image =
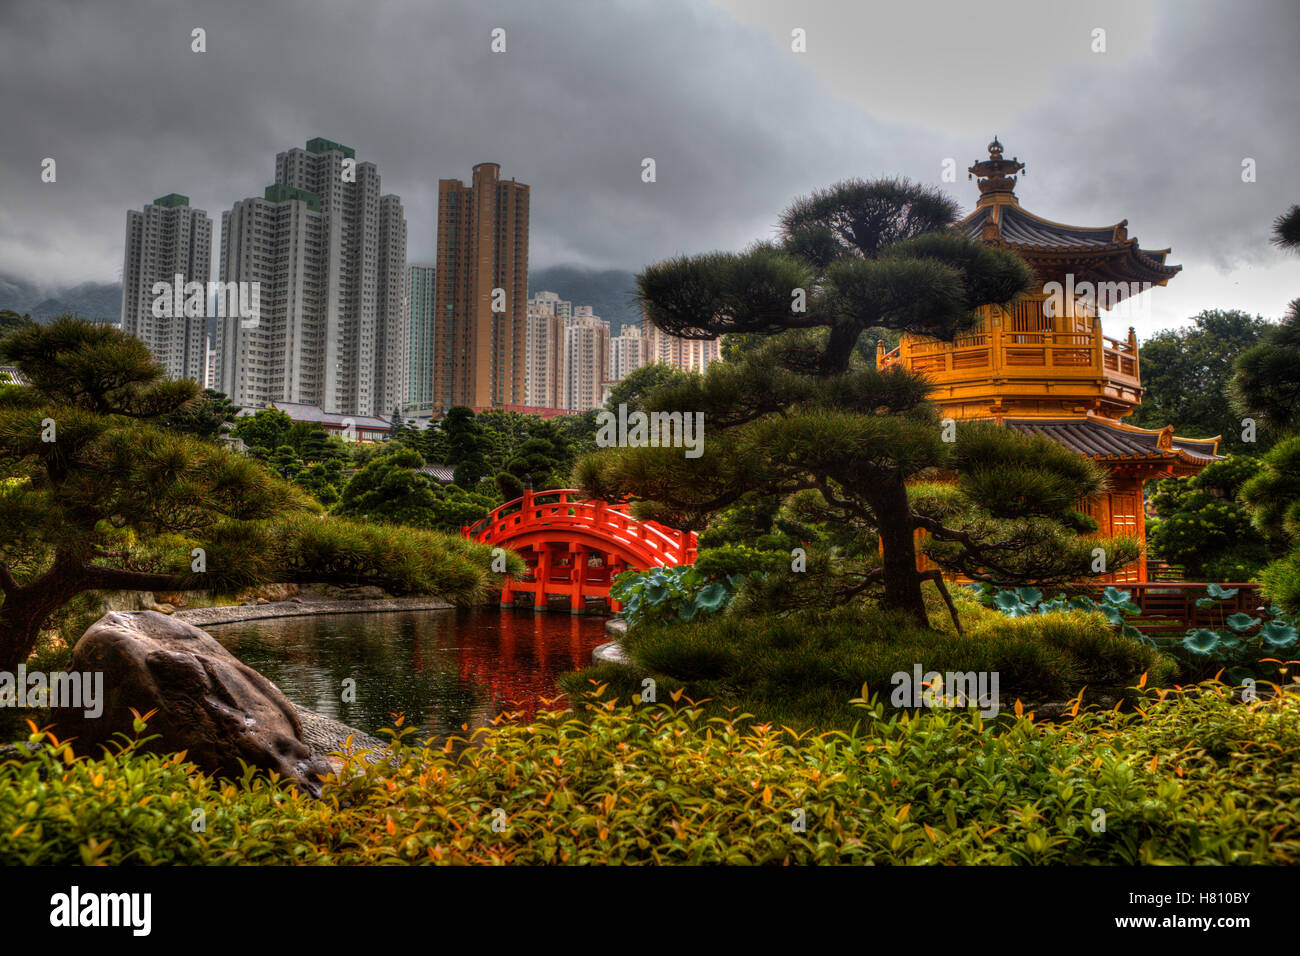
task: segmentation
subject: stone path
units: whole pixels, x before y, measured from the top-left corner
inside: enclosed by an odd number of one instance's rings
[[[208,607],[177,610],[171,616],[198,627],[263,619],[334,614],[437,610],[453,609],[454,605],[437,598],[395,598],[374,600],[336,600],[286,601],[263,604]]]

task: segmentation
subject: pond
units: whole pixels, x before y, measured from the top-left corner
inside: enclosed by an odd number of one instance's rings
[[[371,733],[394,725],[393,714],[405,714],[405,725],[420,728],[420,736],[465,735],[504,711],[519,709],[531,715],[541,699],[557,697],[555,681],[560,674],[588,666],[592,649],[606,640],[603,617],[489,608],[481,609],[323,615],[268,619],[208,626],[204,629],[242,661],[265,675],[297,704]],[[346,701],[345,680],[355,680],[355,693]]]

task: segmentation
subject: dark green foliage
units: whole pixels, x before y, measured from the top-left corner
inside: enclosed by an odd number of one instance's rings
[[[849,565],[875,562],[876,556],[861,550],[865,543],[854,530],[830,518],[819,494],[813,490],[791,494],[784,502],[757,496],[742,501],[717,515],[699,537],[699,554],[694,567],[711,580],[745,580],[733,605],[740,614],[806,607],[824,607],[837,601],[844,589],[856,585]]]
[[[391,415],[391,423],[389,436],[389,440],[402,443],[405,436],[415,431],[412,425],[406,421],[402,415],[400,407],[394,409]]]
[[[1237,357],[1232,387],[1235,408],[1243,415],[1254,418],[1270,440],[1276,441],[1280,435],[1300,429],[1300,299],[1292,302],[1281,324],[1271,327],[1262,335],[1259,343],[1243,352]]]
[[[569,486],[569,475],[579,447],[594,447],[594,412],[583,416],[564,416],[552,419],[495,408],[475,413],[466,406],[451,408],[445,417],[423,429],[405,428],[393,434],[392,442],[419,452],[426,462],[445,463],[452,468],[454,484],[463,489],[496,497],[495,504],[518,497],[530,477],[535,490]]]
[[[1265,535],[1276,551],[1286,552],[1260,572],[1265,592],[1274,602],[1292,614],[1300,613],[1300,437],[1294,434],[1300,427],[1300,298],[1291,302],[1284,323],[1270,331],[1260,345],[1239,357],[1234,387],[1238,407],[1274,430],[1292,432],[1265,456],[1262,471],[1244,484],[1239,497],[1251,510],[1255,526]],[[1293,206],[1275,222],[1274,241],[1284,249],[1300,250],[1300,206]]]
[[[480,603],[500,584],[501,574],[492,571],[492,549],[473,544],[454,534],[337,519],[323,521],[313,516],[299,515],[272,528],[277,540],[266,543],[268,559],[274,565],[262,578],[279,581],[337,581],[360,580],[399,595],[432,594],[464,606]],[[524,572],[524,562],[514,552],[507,552],[507,573],[516,576]]]
[[[473,489],[483,477],[487,476],[491,470],[487,460],[487,451],[490,446],[483,427],[476,419],[475,413],[466,406],[455,406],[448,411],[440,426],[445,436],[448,459],[455,463],[454,483],[465,490]]]
[[[388,523],[455,533],[463,526],[483,518],[495,505],[494,499],[453,486],[444,488],[427,476],[416,471],[425,464],[420,455],[412,449],[398,446],[383,449],[353,475],[344,488],[334,513],[373,522]]]
[[[581,456],[592,453],[596,448],[595,439],[598,428],[597,417],[599,409],[592,409],[579,414],[563,416],[556,419],[567,438],[575,461]]]
[[[527,436],[513,447],[513,452],[496,478],[504,501],[518,497],[529,482],[535,490],[568,487],[568,474],[573,462],[572,446],[567,432],[555,422],[534,417],[528,424]]]
[[[1300,249],[1300,203],[1292,206],[1275,220],[1273,241],[1279,246],[1285,249]]]
[[[1266,566],[1260,573],[1265,592],[1272,600],[1292,614],[1300,613],[1300,436],[1291,436],[1280,442],[1264,456],[1261,470],[1242,485],[1239,498],[1251,512],[1254,525],[1283,556]]]
[[[29,314],[21,314],[9,309],[0,309],[0,340],[15,330],[33,324]]]
[[[1262,467],[1241,486],[1240,498],[1252,511],[1257,528],[1271,540],[1290,546],[1300,539],[1300,436],[1293,436],[1276,445],[1262,460]]]
[[[1300,613],[1300,550],[1290,553],[1266,566],[1261,572],[1260,576],[1264,591],[1273,601],[1293,614]]]
[[[6,364],[18,366],[31,384],[32,394],[51,404],[72,406],[97,414],[113,414],[124,418],[154,419],[177,412],[198,399],[199,389],[192,381],[167,381],[155,367],[146,345],[110,326],[63,316],[46,326],[28,325],[12,333],[0,343],[0,356]]]
[[[783,551],[771,551],[752,548],[742,544],[726,544],[701,551],[694,567],[708,580],[729,579],[733,577],[767,573],[778,570],[789,563],[789,554]]]
[[[254,414],[237,419],[233,433],[245,442],[249,455],[264,463],[279,476],[310,492],[322,505],[329,506],[338,501],[353,459],[363,460],[374,451],[370,445],[350,445],[341,438],[330,434],[319,424],[308,422],[295,422],[285,413],[276,409],[261,409]]]
[[[233,433],[241,439],[250,450],[261,450],[264,454],[287,443],[290,430],[294,423],[288,414],[277,409],[269,408],[259,410],[252,415],[243,417],[236,422]]]
[[[161,419],[160,423],[163,427],[210,441],[218,440],[228,423],[234,422],[238,409],[224,393],[211,389],[205,389],[199,401],[186,405],[178,411]]]
[[[546,421],[538,416],[530,415],[498,408],[489,408],[474,414],[473,422],[481,431],[482,441],[481,450],[490,472],[494,473],[502,469],[517,450],[519,444],[531,437],[538,426]]]
[[[620,404],[626,405],[629,413],[643,409],[643,403],[646,396],[657,388],[678,381],[686,374],[670,365],[655,362],[633,370],[611,388],[609,397],[603,408],[617,413]]]
[[[957,205],[940,191],[920,188],[900,179],[885,179],[869,182],[854,178],[795,200],[778,220],[790,251],[823,269],[837,259],[847,256],[873,257],[889,244],[945,228],[957,219]]]
[[[1193,326],[1160,331],[1141,344],[1142,403],[1126,421],[1143,427],[1160,428],[1173,424],[1177,435],[1196,438],[1224,437],[1219,449],[1223,452],[1259,454],[1277,439],[1276,431],[1257,429],[1254,442],[1243,441],[1242,415],[1234,412],[1231,401],[1235,357],[1258,344],[1272,326],[1261,317],[1236,310],[1205,310],[1192,318]]]
[[[1187,580],[1243,582],[1253,580],[1269,557],[1265,536],[1253,525],[1249,511],[1237,502],[1237,496],[1242,487],[1262,467],[1259,459],[1243,456],[1230,456],[1222,461],[1210,463],[1198,476],[1182,479],[1164,479],[1155,483],[1151,501],[1158,518],[1148,521],[1147,540],[1151,555],[1183,567]]]
[[[419,454],[413,450],[399,447],[373,458],[352,476],[344,488],[335,512],[343,516],[415,526],[429,526],[430,517],[438,500],[437,490],[430,479],[416,471],[425,464]]]
[[[1300,430],[1300,298],[1289,303],[1288,311],[1281,324],[1270,328],[1255,347],[1249,349],[1238,357],[1232,387],[1235,406],[1242,414],[1254,417],[1275,434]],[[1273,241],[1283,249],[1300,252],[1300,205],[1294,205],[1274,221]]]

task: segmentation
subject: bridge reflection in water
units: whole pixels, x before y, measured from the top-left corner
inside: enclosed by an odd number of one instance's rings
[[[534,715],[542,699],[557,697],[555,682],[560,674],[588,666],[592,649],[605,640],[603,618],[592,616],[544,615],[491,608],[467,610],[350,614],[261,620],[209,627],[211,634],[246,664],[262,672],[298,704],[372,733],[393,724],[393,713],[404,713],[407,725],[417,727],[421,736],[457,734],[490,724],[492,717],[511,709]],[[355,700],[344,700],[345,680],[355,680]]]

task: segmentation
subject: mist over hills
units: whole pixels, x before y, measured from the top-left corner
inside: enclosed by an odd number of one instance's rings
[[[640,309],[633,296],[636,286],[633,272],[625,270],[594,270],[571,266],[556,266],[530,272],[530,294],[545,290],[554,292],[577,305],[591,305],[596,315],[609,322],[612,335],[617,335],[624,325],[641,323]],[[120,317],[121,282],[87,282],[69,286],[42,287],[24,280],[0,276],[0,309],[11,309],[21,314],[29,312],[36,321],[45,322],[66,311],[90,318],[116,321]]]
[[[59,287],[43,287],[23,280],[0,276],[0,309],[10,309],[21,314],[30,313],[33,319],[43,322],[68,311],[87,318],[116,320],[120,317],[121,297],[121,282],[101,283],[91,282]]]

